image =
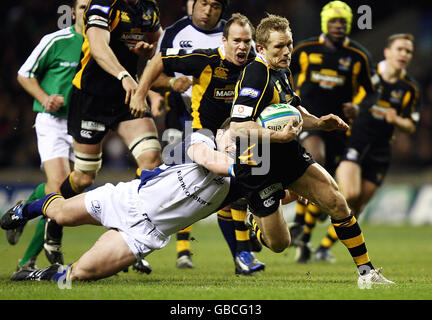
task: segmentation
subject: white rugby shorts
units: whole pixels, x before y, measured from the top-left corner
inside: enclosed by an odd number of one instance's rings
[[[54,116],[48,113],[38,113],[35,120],[35,128],[37,137],[38,151],[41,159],[41,163],[57,158],[67,158],[72,161],[74,161],[73,145],[73,138],[68,134],[67,127],[67,119]]]
[[[171,237],[166,235],[161,232],[149,221],[145,211],[144,206],[140,200],[138,194],[139,178],[128,182],[121,182],[116,185],[108,183],[100,187],[87,192],[85,198],[85,203],[87,211],[92,217],[101,222],[102,225],[109,229],[117,229],[123,237],[131,251],[138,259],[143,258],[155,250],[161,249],[167,245]]]

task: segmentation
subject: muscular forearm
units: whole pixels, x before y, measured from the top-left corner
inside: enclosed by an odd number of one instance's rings
[[[43,104],[49,96],[40,86],[39,81],[35,78],[26,78],[18,74],[17,79],[20,84],[26,91],[27,92],[40,103]]]
[[[160,52],[159,54],[153,57],[147,65],[144,70],[139,80],[138,87],[136,93],[139,96],[145,97],[150,89],[158,78],[162,74],[164,69],[162,60]]]
[[[308,130],[319,129],[318,127],[319,119],[315,116],[309,113],[304,107],[300,106],[296,107],[298,108],[302,116],[303,122],[303,129]]]
[[[233,135],[241,137],[248,137],[252,136],[258,139],[259,142],[261,142],[265,139],[270,139],[270,142],[279,142],[277,139],[277,131],[271,130],[263,127],[253,121],[247,121],[243,122],[231,122],[230,128],[233,131]]]

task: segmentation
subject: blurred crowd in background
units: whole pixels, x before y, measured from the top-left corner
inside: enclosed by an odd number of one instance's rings
[[[0,169],[6,169],[10,167],[31,168],[38,168],[40,163],[33,126],[35,114],[32,110],[32,98],[21,88],[16,79],[17,71],[43,36],[58,29],[57,24],[60,15],[57,11],[58,7],[64,3],[60,0],[17,0],[3,3],[0,15],[0,34],[2,46],[0,53],[1,74],[0,79]],[[393,165],[406,170],[422,167],[432,168],[432,58],[432,9],[423,2],[396,1],[345,1],[353,8],[354,18],[351,37],[364,45],[372,54],[375,64],[383,58],[382,51],[384,42],[387,36],[393,33],[406,32],[413,33],[416,38],[416,50],[413,61],[408,71],[421,85],[422,104],[420,125],[413,136],[397,133],[393,149]],[[267,12],[285,16],[290,20],[295,42],[320,34],[320,9],[329,1],[295,0],[231,0],[231,5],[227,13],[240,12],[248,16],[255,26]],[[104,146],[104,167],[120,169],[130,166],[135,167],[123,144],[110,135]],[[185,14],[184,0],[159,0],[162,28],[167,27]],[[365,4],[372,8],[372,30],[359,30],[356,19],[362,15],[357,12],[358,7]]]

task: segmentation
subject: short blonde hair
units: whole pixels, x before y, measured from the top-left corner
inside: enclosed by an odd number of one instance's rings
[[[262,19],[256,29],[256,43],[266,47],[271,31],[279,31],[284,32],[288,31],[291,34],[291,30],[289,22],[286,18],[268,13],[268,17]]]
[[[399,34],[394,34],[389,36],[386,41],[386,45],[385,48],[390,48],[394,41],[398,40],[399,39],[405,39],[411,41],[414,46],[415,38],[412,34],[408,33],[397,33]]]

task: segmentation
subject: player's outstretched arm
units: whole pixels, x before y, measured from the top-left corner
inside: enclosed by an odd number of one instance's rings
[[[339,117],[333,114],[326,115],[319,118],[311,114],[302,106],[297,106],[302,116],[304,122],[303,126],[305,130],[321,130],[325,131],[342,130],[348,130],[349,126]]]
[[[207,169],[219,175],[224,176],[229,176],[228,172],[231,166],[235,161],[225,153],[215,150],[210,147],[204,143],[197,143],[190,146],[187,151],[187,154],[191,160],[201,165]]]

